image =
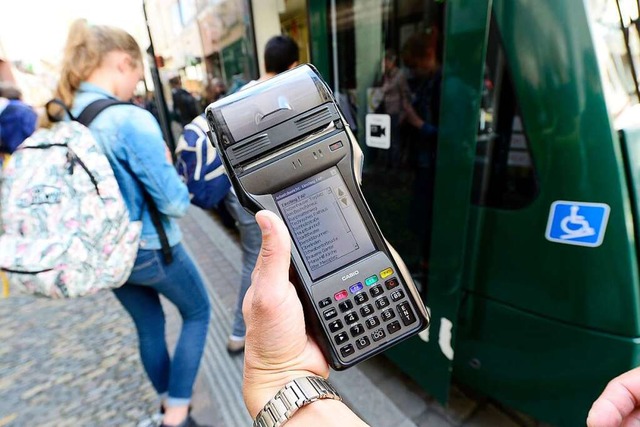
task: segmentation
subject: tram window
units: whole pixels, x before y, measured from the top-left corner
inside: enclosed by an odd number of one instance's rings
[[[472,203],[477,205],[505,209],[517,209],[528,205],[535,197],[538,192],[538,185],[534,166],[519,110],[516,96],[510,74],[506,64],[500,38],[496,27],[492,20],[490,30],[479,122],[472,194]]]

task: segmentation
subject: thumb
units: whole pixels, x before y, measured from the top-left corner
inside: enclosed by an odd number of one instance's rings
[[[288,231],[284,224],[274,213],[267,211],[259,211],[255,218],[262,232],[262,245],[252,277],[252,284],[244,298],[243,311],[247,327],[247,343],[245,359],[250,358],[255,363],[264,364],[287,360],[302,352],[307,342],[302,307],[293,286],[289,281],[290,247],[290,239]]]
[[[274,284],[289,283],[289,264],[291,260],[291,243],[288,230],[280,218],[272,212],[264,210],[256,213],[256,221],[262,233],[262,244],[253,274],[252,281],[256,287],[255,292],[259,292],[266,286],[272,289]]]

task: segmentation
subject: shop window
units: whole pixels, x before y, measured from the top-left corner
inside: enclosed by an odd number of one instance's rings
[[[534,161],[531,155],[523,121],[518,108],[517,98],[496,26],[491,23],[482,96],[472,192],[472,204],[503,209],[518,209],[526,206],[537,196],[538,188]]]
[[[599,64],[601,78],[608,109],[618,129],[625,127],[638,125],[637,112],[634,108],[640,101],[640,89],[639,85],[640,75],[640,4],[634,0],[589,0],[587,4],[593,41]]]

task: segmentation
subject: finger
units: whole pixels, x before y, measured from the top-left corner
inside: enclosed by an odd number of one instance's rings
[[[261,211],[256,214],[256,220],[262,232],[262,244],[252,282],[243,303],[243,311],[247,328],[247,343],[245,357],[254,357],[254,364],[268,365],[292,360],[303,352],[307,343],[303,311],[295,289],[289,281],[290,249],[291,247],[289,234],[283,222],[273,212]],[[279,343],[276,347],[272,343]]]
[[[265,278],[281,279],[287,277],[290,263],[290,239],[288,231],[283,222],[273,213],[266,210],[262,210],[257,213],[255,218],[261,230],[262,236],[262,243],[259,255],[260,268],[258,274],[260,278]]]
[[[593,404],[587,419],[587,425],[591,427],[600,427],[619,426],[626,417],[629,416],[640,403],[640,368],[636,368],[617,377],[610,381],[600,396]]]
[[[269,211],[264,210],[257,213],[255,218],[262,232],[262,244],[252,279],[254,287],[254,298],[262,299],[266,296],[277,296],[288,290],[289,284],[290,249],[290,237],[285,225],[275,214]]]
[[[621,425],[623,427],[640,427],[640,409],[636,409],[630,414],[626,416]]]
[[[600,397],[593,404],[588,414],[587,421],[587,427],[620,427],[623,417],[623,416],[618,408],[612,401],[605,397]]]

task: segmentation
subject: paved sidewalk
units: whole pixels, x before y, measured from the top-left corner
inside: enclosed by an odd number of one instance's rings
[[[142,370],[137,351],[137,339],[131,322],[111,293],[107,292],[70,302],[15,296],[0,301],[0,317],[2,326],[0,333],[0,426],[132,426],[147,413],[155,402],[155,393]]]
[[[0,426],[134,426],[157,410],[156,396],[141,367],[137,350],[137,340],[132,322],[111,293],[104,293],[71,301],[57,301],[32,297],[14,296],[0,302]],[[225,349],[240,280],[241,256],[236,235],[223,227],[207,213],[192,207],[181,222],[185,245],[196,261],[205,278],[212,304],[212,318],[207,344],[194,395],[194,416],[199,422],[216,427],[237,427],[252,425],[244,406],[241,394],[242,356],[230,357]],[[527,417],[497,406],[488,400],[469,396],[454,387],[448,410],[434,401],[383,357],[378,357],[343,372],[332,372],[331,379],[351,408],[374,427],[448,427],[453,426],[478,427],[533,427],[542,425]],[[165,303],[168,319],[168,341],[174,343],[180,326],[176,309]]]

